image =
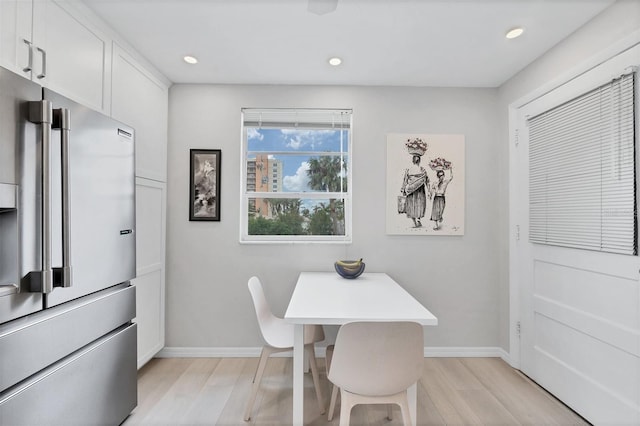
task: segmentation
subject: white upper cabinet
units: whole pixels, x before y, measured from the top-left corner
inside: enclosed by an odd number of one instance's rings
[[[168,90],[167,85],[154,76],[130,55],[114,43],[113,52],[111,114],[115,119],[122,121],[133,127],[136,132],[136,176],[163,182],[166,182],[167,124],[168,120]]]
[[[111,49],[111,40],[95,28],[91,26],[68,6],[63,3],[49,0],[35,0],[33,13],[34,71],[36,80],[41,80],[43,85],[91,108],[108,113],[108,98],[110,78],[107,78],[106,73],[110,68]]]
[[[108,114],[110,83],[110,78],[111,40],[87,22],[78,11],[73,8],[72,3],[52,0],[0,0],[1,37],[0,50],[0,60],[2,65],[65,96],[94,109]]]
[[[31,0],[0,0],[0,65],[30,79],[31,77],[31,68],[29,64],[32,63],[32,52],[31,48],[32,40],[32,4]]]

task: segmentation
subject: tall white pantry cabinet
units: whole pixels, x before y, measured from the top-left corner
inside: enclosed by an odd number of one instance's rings
[[[111,29],[84,5],[78,2],[51,0],[0,0],[0,65],[74,100],[132,126],[136,136],[137,277],[134,281],[137,293],[138,353],[138,367],[142,366],[164,346],[165,294],[166,178],[167,125],[168,113],[168,89],[170,82],[160,74]]]
[[[168,108],[168,90],[166,85],[141,65],[137,60],[118,45],[114,43],[113,52],[113,62],[111,112],[113,117],[134,127],[136,134],[136,187],[137,277],[134,281],[137,288],[138,360],[139,368],[164,347],[165,317],[165,253],[166,207],[166,167]]]

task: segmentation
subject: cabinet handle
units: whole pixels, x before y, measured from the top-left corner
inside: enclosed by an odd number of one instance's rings
[[[37,50],[41,53],[42,63],[41,73],[37,75],[37,79],[42,79],[46,77],[46,51],[40,47],[36,47]]]
[[[27,45],[29,54],[28,57],[28,62],[27,67],[23,68],[23,72],[30,72],[32,71],[33,63],[33,54],[32,43],[28,40],[23,38],[23,42]]]

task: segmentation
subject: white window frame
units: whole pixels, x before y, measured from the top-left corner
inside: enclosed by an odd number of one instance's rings
[[[240,231],[239,242],[245,244],[276,244],[307,243],[350,244],[352,240],[352,205],[353,183],[352,163],[353,151],[353,135],[352,110],[344,108],[338,109],[310,108],[241,108],[241,163],[240,172],[241,176],[240,197]],[[248,152],[247,129],[264,127],[277,128],[315,128],[319,130],[329,128],[341,129],[340,123],[327,123],[314,127],[315,118],[308,122],[295,122],[295,126],[290,126],[283,123],[270,124],[266,122],[245,126],[245,122],[248,112],[254,116],[258,111],[282,113],[294,117],[298,115],[302,117],[306,115],[315,117],[315,113],[324,114],[338,113],[348,114],[348,118],[342,128],[347,136],[341,151],[324,152],[320,151],[305,151],[295,152],[295,155],[307,155],[315,157],[340,155],[346,157],[346,192],[281,192],[282,188],[278,184],[278,191],[267,191],[263,197],[260,192],[247,192],[247,168],[248,162],[257,152]],[[276,198],[323,200],[335,198],[344,200],[344,235],[248,235],[249,200],[254,198]],[[284,154],[282,152],[259,152],[265,154]],[[271,176],[273,170],[267,170]]]

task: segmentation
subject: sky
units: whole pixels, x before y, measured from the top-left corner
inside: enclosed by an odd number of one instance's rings
[[[267,152],[286,152],[291,154],[282,154],[270,155],[270,157],[283,161],[283,184],[285,191],[302,191],[309,190],[307,173],[308,167],[309,151],[326,152],[341,152],[340,131],[334,130],[293,129],[253,128],[247,128],[248,151]],[[347,137],[345,132],[343,139],[344,151],[347,151]],[[300,152],[304,152],[303,156],[295,154]],[[249,156],[255,158],[255,154]]]

